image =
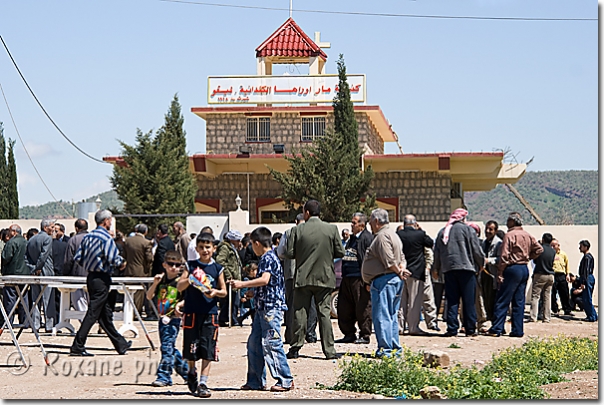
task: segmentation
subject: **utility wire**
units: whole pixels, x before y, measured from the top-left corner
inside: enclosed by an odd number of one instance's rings
[[[1,35],[0,34],[0,39],[14,66],[28,89],[39,106],[47,117],[58,131],[73,147],[86,156],[91,159],[98,162],[103,163],[109,163],[94,157],[84,151],[79,147],[70,139],[63,132],[58,126],[47,112],[31,88],[23,75],[20,70]]]
[[[11,111],[1,83],[0,84],[0,90],[2,93],[8,112],[16,132],[18,136],[24,150],[36,173],[44,186],[55,201],[63,209],[70,219],[74,216],[68,212],[61,203],[54,195],[42,177],[36,166],[33,161],[27,149],[18,129]]]
[[[434,15],[405,14],[389,13],[354,12],[340,11],[317,10],[299,9],[292,9],[291,11],[306,13],[331,14],[365,16],[388,17],[422,18],[437,19],[455,19],[478,20],[502,20],[525,21],[598,21],[598,18],[548,18],[516,17],[492,17],[470,16],[456,16]],[[289,8],[268,7],[241,5],[225,4],[205,2],[181,0],[158,0],[164,2],[177,3],[221,7],[264,10],[279,11],[290,11]]]

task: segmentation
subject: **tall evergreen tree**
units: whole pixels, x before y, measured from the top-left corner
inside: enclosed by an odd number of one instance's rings
[[[186,150],[186,134],[183,128],[184,121],[177,95],[175,95],[165,119],[164,125],[153,135],[152,131],[144,133],[138,128],[134,146],[120,141],[123,157],[126,164],[123,168],[115,164],[110,180],[113,187],[124,204],[124,213],[141,214],[193,213],[195,209],[194,200],[196,192],[195,179],[189,169],[189,160]],[[153,230],[161,223],[169,223],[183,218],[134,218],[119,219],[118,228],[126,232],[130,231],[137,222],[144,222]]]
[[[19,218],[19,199],[17,183],[17,175],[16,162],[14,152],[15,141],[10,139],[9,138],[8,146],[7,173],[8,205],[8,218],[13,219]]]
[[[346,76],[346,68],[342,54],[337,62],[339,78],[338,92],[333,102],[334,114],[334,126],[326,130],[325,136],[314,142],[312,146],[294,152],[293,156],[286,158],[291,165],[287,172],[281,173],[269,168],[273,178],[281,184],[283,191],[281,195],[287,207],[293,212],[311,198],[317,199],[322,204],[321,215],[323,220],[331,222],[342,222],[349,221],[354,213],[365,208],[374,207],[375,196],[366,194],[374,174],[371,167],[361,170],[362,150],[359,145],[358,136],[358,124],[355,117],[353,104],[350,97],[350,91]],[[365,197],[365,203],[360,202]]]
[[[2,124],[0,122],[0,219],[6,219],[10,218],[8,214],[9,208],[8,175],[6,156],[6,141],[4,135],[4,129]]]

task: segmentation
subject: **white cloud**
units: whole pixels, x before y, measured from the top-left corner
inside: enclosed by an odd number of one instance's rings
[[[29,154],[32,159],[40,158],[44,158],[48,156],[60,154],[60,152],[54,149],[50,144],[44,143],[37,143],[30,141],[26,141],[25,146]],[[16,145],[16,153],[18,157],[23,158],[27,158],[22,146],[23,145]]]
[[[17,180],[18,186],[23,187],[31,185],[35,185],[39,183],[39,179],[36,175],[32,175],[26,172],[24,172],[18,171],[17,176]]]

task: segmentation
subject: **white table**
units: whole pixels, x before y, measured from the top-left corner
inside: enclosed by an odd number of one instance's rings
[[[37,330],[32,319],[33,311],[41,298],[45,289],[51,287],[67,290],[71,287],[73,288],[86,286],[86,277],[68,276],[28,276],[0,276],[0,286],[15,286],[19,297],[8,315],[0,298],[0,308],[5,320],[4,325],[0,330],[0,336],[7,325],[11,336],[11,337],[19,353],[24,366],[28,366],[20,347],[11,324],[8,320],[10,315],[14,314],[20,301],[24,307],[28,321],[40,346],[46,365],[50,364]],[[138,319],[152,350],[156,349],[150,338],[140,315],[134,304],[130,290],[147,290],[144,284],[153,283],[153,277],[114,277],[111,288],[122,292],[125,296],[123,320],[125,325],[120,328],[120,333],[127,330],[131,330],[138,335],[138,331],[134,326],[132,320],[132,310]],[[54,334],[59,326],[67,328],[74,331],[68,320],[71,315],[79,316],[79,314],[62,313],[64,309],[69,310],[70,301],[69,294],[61,292],[61,308],[62,312],[59,318],[59,322],[53,330]],[[31,285],[41,285],[40,294],[34,300],[33,305],[28,306],[23,297],[24,294]],[[64,320],[66,324],[61,325]]]
[[[53,285],[60,293],[60,304],[59,321],[53,329],[53,335],[56,335],[56,332],[64,328],[68,329],[71,333],[75,333],[75,329],[70,320],[77,320],[82,321],[87,311],[71,310],[71,298],[70,294],[75,291],[81,289],[87,290],[86,284],[71,284],[63,284]],[[125,298],[122,312],[114,312],[114,321],[123,321],[123,325],[117,331],[124,336],[125,332],[129,331],[133,332],[135,336],[138,336],[139,332],[133,321],[134,317],[134,313],[133,308],[129,300]],[[110,290],[116,290],[120,293],[125,295],[124,289],[126,289],[131,293],[136,290],[145,290],[144,286],[140,285],[111,285]]]

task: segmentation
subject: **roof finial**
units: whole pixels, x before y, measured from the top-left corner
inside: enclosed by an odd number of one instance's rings
[[[289,17],[292,18],[292,14],[293,0],[290,0],[289,13]]]

